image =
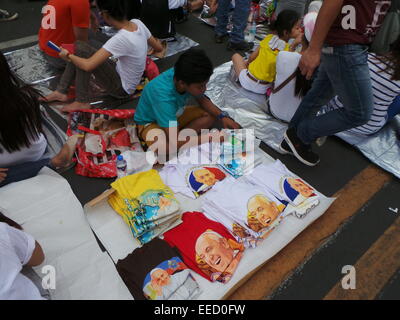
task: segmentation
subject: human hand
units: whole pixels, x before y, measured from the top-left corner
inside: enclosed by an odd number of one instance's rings
[[[305,76],[307,80],[310,80],[315,70],[319,65],[321,60],[321,51],[311,50],[309,47],[303,54],[299,64],[299,67],[303,76]]]
[[[233,119],[226,117],[221,119],[222,123],[222,124],[224,128],[233,129],[241,129],[241,126],[236,122]]]
[[[291,45],[291,50],[295,50],[298,45],[302,43],[302,41],[304,34],[303,32],[300,32],[294,40],[292,44]]]
[[[70,60],[68,56],[70,54],[69,51],[63,48],[61,48],[61,52],[59,53],[59,57],[65,61],[70,62]]]
[[[5,173],[9,170],[6,168],[0,168],[0,182],[2,182],[6,179],[7,175],[7,173]]]

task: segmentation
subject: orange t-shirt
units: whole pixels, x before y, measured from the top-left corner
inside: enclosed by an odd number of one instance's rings
[[[45,13],[42,19],[46,22],[51,21],[51,18],[46,16],[55,11],[55,29],[50,28],[46,29],[43,28],[43,22],[39,32],[39,46],[42,51],[51,56],[58,57],[58,53],[52,49],[47,47],[47,42],[51,41],[58,45],[74,43],[76,39],[74,34],[73,27],[85,28],[89,28],[90,22],[90,7],[89,0],[49,0],[46,5],[53,6],[55,10],[51,10]]]

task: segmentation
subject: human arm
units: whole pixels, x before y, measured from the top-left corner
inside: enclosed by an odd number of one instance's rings
[[[258,47],[250,56],[247,62],[247,66],[257,58],[259,54],[260,47]]]
[[[209,98],[204,95],[196,98],[199,103],[200,107],[201,107],[206,111],[217,119],[220,119],[222,123],[224,128],[235,129],[240,129],[241,127],[239,124],[232,119],[228,117],[224,117],[221,119],[222,112]]]
[[[303,54],[299,64],[299,67],[303,75],[309,80],[310,80],[315,70],[320,63],[321,56],[321,52],[324,42],[329,31],[334,22],[339,14],[343,4],[344,0],[332,0],[328,1],[324,1],[320,11],[319,12],[314,31],[310,44]]]
[[[79,57],[73,54],[70,54],[67,50],[62,48],[62,49],[60,53],[60,57],[64,60],[68,62],[71,62],[80,69],[86,71],[86,72],[90,72],[97,68],[97,67],[105,62],[112,54],[103,48],[99,49],[94,55],[87,59]]]
[[[154,52],[160,52],[164,50],[164,46],[163,46],[161,41],[158,39],[152,36],[148,39],[148,45],[152,47],[154,50]]]
[[[39,243],[29,234],[17,229],[13,227],[8,227],[7,230],[11,245],[16,255],[23,266],[37,266],[43,263],[45,258],[44,253]]]
[[[90,24],[90,18],[91,14],[90,9],[90,5],[89,1],[72,1],[70,9],[72,22],[73,30],[75,36],[75,40],[88,41],[88,37]]]
[[[36,240],[35,243],[35,248],[30,259],[26,265],[29,266],[33,267],[38,266],[43,263],[43,262],[45,258],[43,250],[39,243]]]

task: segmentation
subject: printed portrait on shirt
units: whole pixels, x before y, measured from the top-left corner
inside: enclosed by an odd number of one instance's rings
[[[163,190],[149,190],[145,192],[139,197],[132,202],[135,202],[131,208],[135,214],[135,217],[138,222],[145,222],[149,220],[153,220],[160,215],[164,216],[174,212],[179,208],[179,204],[174,197],[172,191],[167,189]],[[132,204],[130,201],[126,201],[129,209]]]
[[[196,263],[201,270],[210,277],[211,282],[218,281],[224,283],[229,281],[235,271],[244,251],[244,246],[234,240],[225,238],[215,231],[207,230],[198,237],[195,244]]]
[[[238,242],[243,244],[246,248],[254,248],[258,245],[259,241],[259,239],[250,234],[246,228],[245,228],[241,225],[237,223],[233,223],[232,226],[232,233],[235,238]]]
[[[306,200],[311,197],[316,196],[315,190],[308,185],[302,180],[298,178],[290,177],[284,177],[281,181],[281,189],[282,193],[286,195],[290,200],[292,202],[296,205],[300,204]]]
[[[260,232],[264,229],[270,228],[278,218],[281,213],[285,209],[285,205],[275,202],[271,200],[265,195],[260,194],[254,196],[250,198],[247,204],[247,222],[250,229],[256,232]]]
[[[192,277],[188,268],[179,257],[174,257],[163,262],[149,272],[144,279],[143,290],[145,297],[150,300],[161,300],[192,299],[194,295],[200,294],[200,291],[196,281]]]
[[[191,169],[188,173],[187,177],[187,181],[189,188],[193,191],[196,196],[200,195],[204,193],[210,189],[219,181],[223,180],[227,176],[220,168],[213,166],[202,166],[196,167]]]

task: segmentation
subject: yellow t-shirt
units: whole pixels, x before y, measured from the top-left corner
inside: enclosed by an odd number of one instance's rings
[[[116,190],[108,199],[110,205],[124,220],[129,226],[136,239],[146,232],[167,221],[179,210],[179,204],[170,188],[164,184],[159,174],[156,170],[150,170],[145,172],[139,173],[121,178],[111,184],[112,188]]]
[[[277,56],[280,51],[289,51],[289,44],[280,39],[275,35],[271,34],[266,36],[264,40],[260,42],[259,54],[255,60],[251,62],[248,69],[251,74],[258,79],[264,81],[268,82],[272,82],[275,80],[276,72],[276,66]],[[270,42],[272,42],[277,45],[275,49],[271,49]]]

